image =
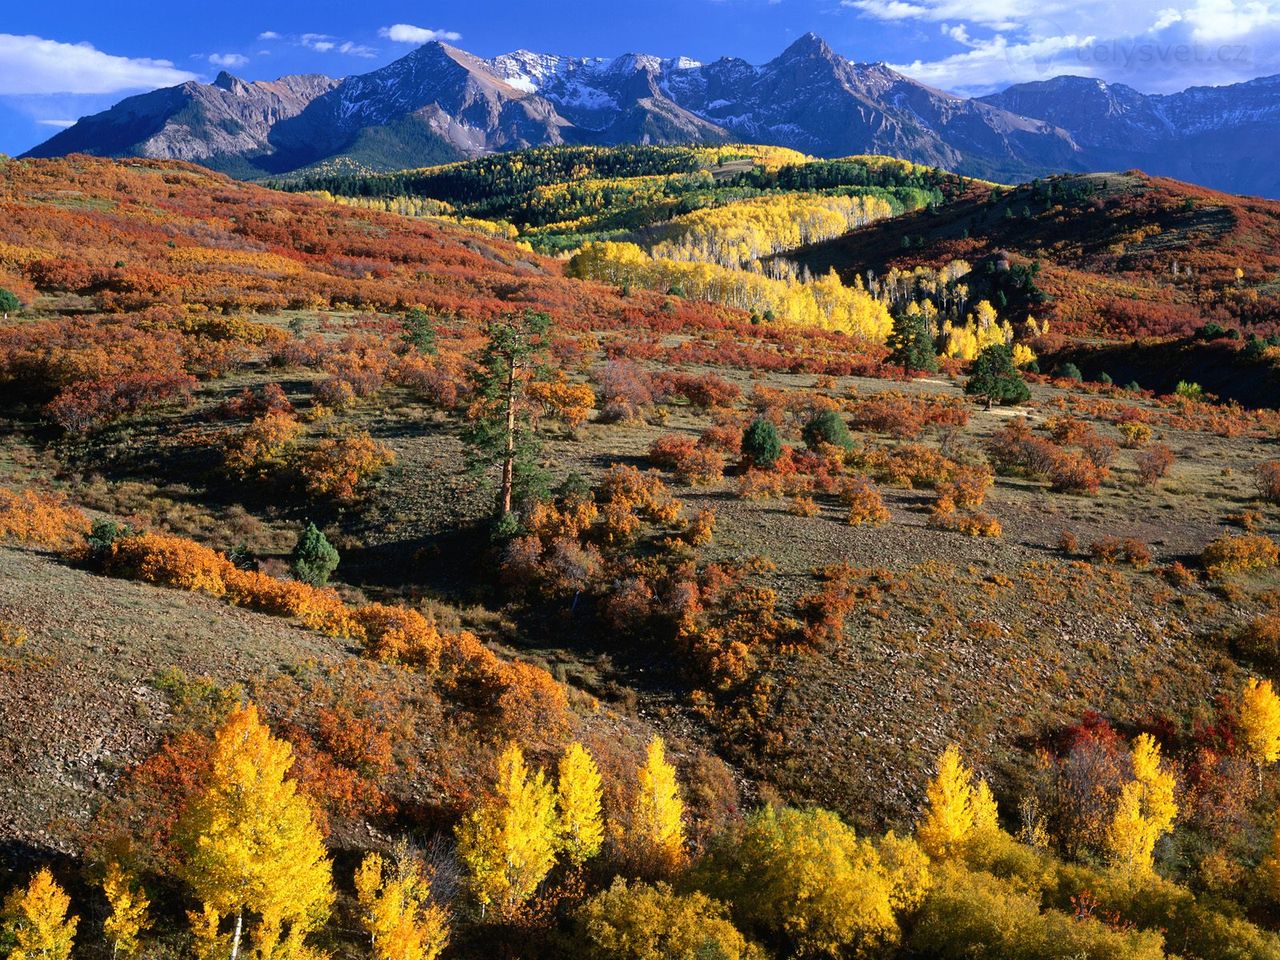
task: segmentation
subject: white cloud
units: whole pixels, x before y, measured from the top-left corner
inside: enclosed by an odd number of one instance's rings
[[[395,42],[419,44],[442,40],[455,42],[461,39],[461,34],[454,31],[430,29],[407,24],[396,24],[380,29],[379,35]]]
[[[1000,29],[1008,29],[1038,10],[1043,10],[1045,3],[1037,4],[1030,0],[989,0],[977,4],[969,0],[841,0],[841,6],[855,10],[874,19],[890,21],[914,20],[941,21],[964,21]]]
[[[168,60],[115,56],[98,50],[88,43],[72,44],[42,38],[0,33],[0,95],[79,94],[106,94],[176,85],[196,78],[194,74],[177,68]]]
[[[372,58],[377,56],[378,51],[366,45],[344,40],[330,35],[315,33],[305,33],[296,38],[296,42],[306,48],[321,53],[335,52],[347,55],[365,58]]]
[[[249,63],[249,59],[243,55],[237,54],[219,54],[215,53],[209,55],[207,59],[212,65],[228,68],[234,68],[243,66]]]
[[[323,53],[332,51],[337,45],[335,38],[323,34],[311,33],[305,33],[299,39],[299,43],[306,48]]]
[[[68,128],[75,125],[76,120],[66,119],[40,119],[35,122],[40,125],[59,128]]]
[[[1245,38],[1257,31],[1280,24],[1280,3],[1257,0],[1244,0],[1240,3],[1233,0],[1200,0],[1181,12],[1181,20],[1191,26],[1193,39],[1206,43]],[[1171,14],[1177,11],[1164,11]]]
[[[1001,33],[980,41],[966,40],[967,51],[932,61],[917,60],[912,63],[892,66],[904,74],[928,84],[966,93],[985,93],[996,87],[1012,83],[1042,80],[1062,72],[1059,61],[1065,55],[1089,47],[1097,39],[1091,36],[1081,37],[1074,35],[1042,38],[1026,42],[1011,42]],[[1094,73],[1088,63],[1073,64],[1072,73],[1090,75]]]
[[[278,33],[274,31],[264,31],[258,35],[257,40],[264,41],[279,40],[283,37]]]
[[[376,57],[378,51],[368,46],[347,41],[339,45],[337,49],[340,53],[365,58],[371,58]]]
[[[900,30],[938,23],[942,35],[939,43],[916,44],[922,59],[901,66],[902,71],[937,86],[968,93],[986,93],[1012,83],[1072,74],[1124,83],[1149,92],[1169,92],[1202,83],[1231,83],[1280,71],[1280,0],[1051,0],[993,0],[976,4],[970,0],[840,0],[841,6],[865,20],[874,20]]]

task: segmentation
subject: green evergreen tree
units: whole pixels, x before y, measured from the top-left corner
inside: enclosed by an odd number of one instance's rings
[[[1021,404],[1030,398],[1030,391],[1013,361],[1012,349],[1009,345],[997,344],[984,348],[973,362],[965,389],[967,395],[983,397],[989,410],[994,403],[1005,405]]]
[[[419,308],[414,308],[405,315],[403,341],[410,350],[425,355],[435,355],[437,351],[437,332],[435,326],[435,318],[424,310]]]
[[[463,437],[470,449],[470,465],[473,472],[482,473],[494,470],[500,475],[495,518],[500,524],[511,515],[515,501],[527,499],[544,479],[536,460],[540,444],[536,428],[535,409],[527,394],[530,384],[548,379],[550,315],[527,309],[519,313],[509,313],[489,323],[486,330],[488,340],[473,378],[477,401],[472,408],[473,421]]]
[[[298,539],[291,557],[291,564],[294,575],[300,581],[319,587],[324,586],[340,561],[340,555],[314,523],[309,523]]]
[[[933,372],[938,369],[935,345],[928,328],[928,322],[922,314],[901,312],[895,316],[892,330],[886,342],[890,350],[888,360],[903,367],[905,373],[909,374],[914,371]]]
[[[14,312],[21,309],[22,305],[17,296],[7,289],[0,288],[0,312],[7,320],[9,312]]]
[[[752,422],[744,433],[742,444],[742,451],[744,458],[750,465],[764,469],[771,468],[781,455],[782,447],[775,425],[766,419],[760,418]]]
[[[803,428],[802,436],[807,446],[814,450],[821,444],[828,444],[847,449],[853,446],[853,439],[843,418],[836,410],[825,410],[815,415]]]

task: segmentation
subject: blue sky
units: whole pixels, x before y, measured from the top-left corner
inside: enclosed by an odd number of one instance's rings
[[[728,54],[763,63],[808,30],[823,35],[836,51],[854,60],[882,60],[927,83],[974,95],[1015,83],[1068,73],[1121,82],[1149,92],[1167,92],[1193,85],[1227,83],[1280,72],[1280,0],[731,0],[445,0],[438,2],[227,0],[198,5],[144,0],[50,0],[44,3],[9,4],[0,25],[0,152],[20,153],[76,118],[105,108],[132,93],[193,79],[208,80],[224,67],[249,80],[302,72],[347,76],[389,63],[428,38],[439,37],[485,57],[521,48],[566,54],[604,56],[635,52],[709,60]]]

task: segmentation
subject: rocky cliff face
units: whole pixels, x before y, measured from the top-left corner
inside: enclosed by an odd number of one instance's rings
[[[340,81],[317,75],[286,76],[274,81],[246,82],[223,72],[209,85],[192,82],[129,98],[105,112],[83,119],[30,152],[29,156],[46,157],[78,152],[102,156],[136,156],[179,159],[224,166],[228,160],[242,159],[246,168],[268,160],[274,152],[269,137],[278,124],[301,114],[314,100],[335,88]]]

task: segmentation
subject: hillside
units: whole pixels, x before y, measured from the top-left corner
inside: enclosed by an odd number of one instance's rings
[[[958,201],[873,225],[784,257],[817,274],[833,268],[847,279],[871,269],[879,273],[964,260],[974,270],[964,278],[975,295],[1001,299],[1021,318],[1029,314],[1053,320],[1062,333],[1119,337],[1187,335],[1209,321],[1265,336],[1275,333],[1280,203],[1237,197],[1135,172],[1051,178],[1013,188],[974,189]],[[1032,278],[1025,271],[1034,264],[1037,271]]]
[[[1266,293],[1272,206],[1132,175],[1047,181],[1010,189],[881,158],[827,160],[722,147],[536,151],[387,176],[333,172],[283,193],[170,160],[13,160],[0,163],[0,288],[14,295],[0,330],[0,719],[0,881],[18,889],[47,864],[82,916],[75,957],[109,949],[102,885],[113,863],[150,899],[146,951],[228,955],[237,905],[205,908],[207,809],[263,842],[231,847],[231,870],[307,870],[321,893],[298,909],[298,882],[264,880],[254,903],[285,906],[288,949],[363,958],[379,921],[356,871],[375,852],[390,866],[374,894],[419,897],[398,938],[434,929],[434,958],[931,958],[1186,960],[1280,956],[1280,920],[1270,879],[1280,772],[1254,736],[1280,670],[1280,479],[1274,410],[1216,402],[1185,383],[1174,395],[1027,371],[1067,315],[1030,337],[1013,296],[997,311],[977,298],[1015,289],[942,269],[957,256],[1021,266],[1042,249],[1040,317],[1117,273],[1117,286],[1163,269],[1156,233],[1113,250],[1141,216],[1194,269],[1187,288],[1150,281],[1151,298]],[[997,351],[1022,394],[981,394],[980,347]],[[846,280],[758,266],[776,255],[859,270]],[[918,318],[928,370],[892,350],[905,317]],[[276,933],[269,910],[242,914],[253,949]],[[566,263],[504,237],[585,245]],[[282,836],[307,855],[275,856]]]
[[[889,215],[938,203],[963,191],[967,181],[939,170],[882,157],[850,157],[826,162],[788,150],[738,145],[709,148],[657,146],[604,148],[582,147],[545,148],[502,154],[461,163],[375,175],[343,165],[305,172],[266,183],[290,191],[316,192],[361,206],[413,215],[445,215],[487,221],[546,252],[573,250],[590,240],[638,240],[652,246],[677,231],[679,223],[697,213],[748,201],[768,201],[788,196],[863,197],[885,201]]]

